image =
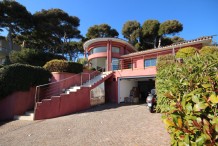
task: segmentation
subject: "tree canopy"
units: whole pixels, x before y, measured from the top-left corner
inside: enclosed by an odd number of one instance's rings
[[[119,34],[116,29],[110,28],[112,27],[107,24],[99,24],[101,25],[96,25],[89,27],[87,34],[86,32],[86,36],[89,40],[90,39],[101,37],[118,37]]]
[[[78,28],[80,24],[80,20],[78,17],[69,15],[68,13],[62,10],[57,8],[45,10],[43,9],[37,12],[32,15],[24,6],[15,1],[3,0],[0,3],[0,32],[5,29],[8,33],[8,37],[10,49],[9,51],[13,49],[13,42],[23,46],[25,48],[31,48],[47,52],[57,53],[68,54],[69,58],[72,59],[78,56],[78,52],[83,52],[82,45],[85,40],[101,37],[118,37],[119,34],[117,30],[113,28],[108,24],[103,23],[99,25],[94,25],[88,28],[86,35],[86,38],[82,36],[80,31]],[[178,33],[183,30],[183,25],[179,21],[175,20],[168,20],[161,23],[157,20],[150,19],[145,21],[142,26],[137,20],[127,21],[123,26],[122,31],[123,37],[127,39],[129,43],[130,43],[134,46],[139,50],[144,50],[154,48],[179,42],[184,41],[184,39],[174,35]]]
[[[122,33],[124,37],[124,38],[128,39],[129,42],[133,45],[137,44],[139,41],[138,41],[140,36],[141,26],[140,28],[140,23],[134,20],[135,21],[128,21],[124,24],[122,29]]]
[[[179,32],[182,31],[183,27],[183,26],[179,21],[175,20],[168,20],[162,23],[161,23],[157,20],[149,19],[151,20],[146,20],[140,28],[140,23],[139,23],[136,21],[127,21],[124,25],[122,31],[122,33],[127,40],[139,50],[143,50],[160,47],[161,46],[169,45],[173,43],[179,42],[184,40],[184,39],[177,36],[172,38],[171,38],[168,36],[174,35]]]
[[[4,1],[0,1],[0,29],[1,31],[3,27],[5,29],[8,31],[8,39],[10,43],[9,44],[10,48],[8,49],[12,50],[13,48],[12,41],[15,36],[26,32],[27,31],[32,28],[32,19],[31,15],[24,6],[15,1],[14,1],[2,0]]]

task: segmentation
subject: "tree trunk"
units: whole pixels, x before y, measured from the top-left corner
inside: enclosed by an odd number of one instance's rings
[[[162,47],[161,46],[161,38],[160,36],[159,41],[158,48]]]
[[[8,37],[9,48],[8,52],[12,51],[13,49],[12,35],[12,29],[13,28],[9,27],[9,30],[7,38]]]
[[[157,38],[156,36],[154,39],[154,48],[156,48],[156,44]]]

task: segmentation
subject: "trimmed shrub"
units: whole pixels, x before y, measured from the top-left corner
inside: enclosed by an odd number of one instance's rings
[[[66,60],[66,58],[62,56],[53,54],[51,53],[47,53],[40,51],[32,49],[24,48],[20,51],[12,51],[9,56],[11,61],[11,63],[15,63],[28,64],[35,66],[44,66],[46,62],[47,62],[54,59],[59,59]]]
[[[171,64],[175,63],[175,59],[174,55],[169,54],[167,55],[158,56],[157,59],[157,69],[161,69]]]
[[[56,60],[52,60],[48,62],[44,65],[45,66],[43,67],[51,72],[62,72],[77,73],[81,73],[83,70],[83,65],[78,63],[73,62],[69,62],[65,60],[60,60],[54,59]]]
[[[79,58],[77,62],[81,64],[85,67],[87,65],[88,61],[88,59],[86,58]]]
[[[213,54],[218,54],[218,47],[214,46],[203,46],[205,47],[201,47],[203,48],[199,51],[200,55],[204,55]]]
[[[197,48],[193,47],[186,47],[184,48],[183,48],[179,50],[178,51],[176,54],[176,58],[185,58],[193,56],[198,53]]]
[[[48,83],[49,79],[50,77],[51,79],[51,73],[43,68],[41,67],[37,67],[29,65],[19,64],[11,64],[13,65],[4,66],[4,67],[0,69],[0,99],[3,98],[16,91],[27,91],[31,88],[29,87],[36,86],[42,84]]]
[[[183,64],[179,63],[172,64],[163,68],[158,70],[156,78],[156,85],[158,100],[157,109],[163,113],[162,119],[165,124],[167,129],[171,136],[171,145],[214,145],[218,145],[218,55],[211,55],[203,56],[195,55],[194,57],[188,58],[185,60]]]

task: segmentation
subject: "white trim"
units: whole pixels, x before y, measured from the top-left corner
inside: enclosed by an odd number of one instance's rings
[[[123,58],[128,57],[140,55],[142,55],[146,53],[150,53],[163,51],[171,49],[177,47],[184,47],[188,45],[193,45],[201,43],[203,44],[204,43],[210,43],[212,39],[212,38],[210,35],[209,37],[205,37],[189,41],[187,41],[179,43],[166,46],[158,48],[146,50],[132,53],[120,56]]]
[[[83,44],[83,48],[86,50],[90,44],[91,46],[92,43],[104,41],[109,41],[110,40],[114,42],[119,42],[124,44],[128,46],[135,51],[136,51],[135,47],[130,44],[124,40],[117,38],[94,38],[96,39],[91,39],[87,41]]]

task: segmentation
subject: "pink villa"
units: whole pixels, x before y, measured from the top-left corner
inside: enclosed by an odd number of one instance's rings
[[[174,54],[181,48],[192,46],[200,49],[206,45],[211,45],[212,40],[212,36],[208,36],[163,47],[137,52],[133,46],[124,40],[116,38],[97,38],[89,40],[83,44],[85,53],[84,57],[88,57],[88,62],[89,66],[102,71],[85,71],[80,74],[66,74],[62,75],[58,73],[53,73],[53,78],[51,83],[45,85],[41,85],[34,88],[28,94],[21,92],[12,94],[6,101],[0,102],[0,120],[9,118],[13,115],[23,114],[29,108],[34,108],[33,119],[36,120],[53,118],[77,112],[91,107],[100,104],[109,102],[118,103],[126,102],[126,100],[130,95],[130,91],[135,90],[135,103],[141,103],[145,102],[148,92],[155,87],[156,65],[156,60],[159,55]],[[8,106],[9,104],[12,110],[8,110]],[[25,102],[26,106],[18,106],[20,105],[24,105]]]
[[[158,56],[162,55],[171,54],[175,55],[175,54],[179,49],[190,46],[199,49],[206,45],[210,45],[212,41],[212,36],[203,37],[196,39],[175,44],[159,48],[142,51],[137,52],[135,48],[130,44],[122,39],[114,38],[98,38],[89,40],[85,42],[83,46],[85,51],[85,57],[88,53],[88,61],[90,66],[97,69],[102,68],[106,71],[113,71],[113,76],[105,81],[106,95],[105,94],[106,101],[119,103],[124,102],[124,97],[129,97],[130,91],[133,87],[137,87],[139,90],[140,101],[145,101],[147,94],[151,89],[155,88],[156,64],[156,60]]]

